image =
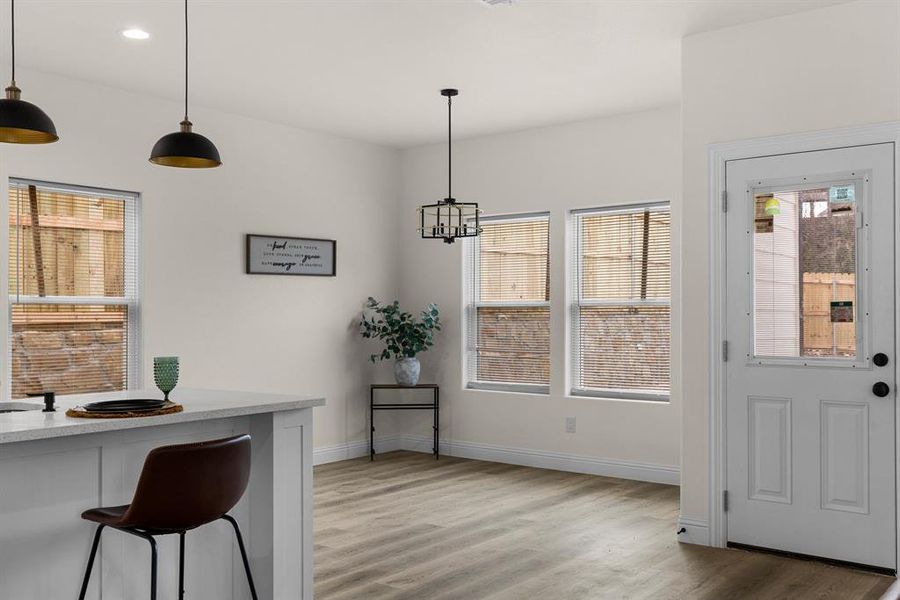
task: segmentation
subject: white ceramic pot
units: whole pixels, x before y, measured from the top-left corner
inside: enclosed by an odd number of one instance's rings
[[[397,384],[403,386],[415,386],[418,382],[420,374],[420,363],[418,359],[414,357],[408,357],[398,360],[394,364],[394,373]]]

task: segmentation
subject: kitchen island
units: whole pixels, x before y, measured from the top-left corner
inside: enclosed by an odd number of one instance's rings
[[[56,412],[29,411],[0,413],[0,599],[43,600],[77,597],[95,526],[79,518],[84,509],[130,503],[144,459],[150,450],[158,446],[221,438],[248,432],[252,439],[252,467],[248,491],[232,512],[243,530],[260,599],[312,599],[312,408],[325,404],[325,398],[248,392],[176,389],[169,397],[185,407],[181,413],[150,417],[119,419],[86,419],[66,417],[65,409],[95,401],[124,398],[159,398],[159,391],[149,390],[58,397]],[[220,520],[188,533],[186,540],[186,596],[221,600],[250,598],[239,553],[228,524]],[[149,550],[145,541],[112,531],[105,533],[87,597],[94,600],[149,598]],[[177,597],[178,536],[159,536],[159,598]]]

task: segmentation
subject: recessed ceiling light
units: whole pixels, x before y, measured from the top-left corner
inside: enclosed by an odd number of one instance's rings
[[[123,36],[130,39],[139,40],[145,40],[151,37],[149,33],[139,28],[129,28],[121,32]]]

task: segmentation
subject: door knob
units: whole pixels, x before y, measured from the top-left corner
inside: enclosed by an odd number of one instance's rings
[[[883,382],[878,382],[873,385],[872,390],[873,394],[879,397],[883,397],[887,396],[890,392],[890,387],[887,383]]]
[[[888,365],[889,360],[887,355],[879,352],[873,356],[873,361],[876,366],[881,367]]]

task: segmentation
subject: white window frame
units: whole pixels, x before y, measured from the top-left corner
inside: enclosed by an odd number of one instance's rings
[[[8,399],[12,396],[12,314],[14,305],[78,305],[83,304],[113,306],[127,306],[128,312],[126,389],[140,389],[142,385],[142,363],[140,283],[141,278],[140,231],[141,195],[135,192],[57,183],[10,176],[7,190],[17,185],[36,185],[39,189],[103,198],[117,198],[125,201],[125,238],[124,242],[125,280],[125,293],[124,297],[54,296],[46,297],[19,294],[17,289],[10,289],[8,293],[7,316],[8,337],[6,346],[7,378],[4,392]],[[7,261],[18,260],[18,256],[8,256]],[[134,265],[130,271],[128,265]]]
[[[655,299],[639,300],[611,300],[583,299],[582,294],[581,276],[582,270],[582,243],[580,227],[580,217],[598,215],[632,214],[648,210],[663,210],[671,212],[670,201],[656,201],[650,202],[578,209],[568,211],[567,228],[570,242],[568,251],[570,270],[567,285],[567,297],[569,301],[569,317],[567,321],[569,345],[569,392],[570,396],[657,402],[665,403],[670,401],[671,391],[671,328],[669,333],[670,353],[670,385],[668,393],[614,389],[587,388],[580,385],[581,362],[580,339],[580,311],[581,307],[602,306],[668,306],[671,314],[671,289],[668,301]]]
[[[550,385],[523,383],[479,381],[473,377],[477,374],[477,347],[478,326],[477,317],[478,309],[487,307],[514,308],[550,307],[550,301],[503,301],[483,302],[479,300],[480,296],[480,237],[464,238],[463,293],[463,311],[462,320],[464,324],[463,339],[463,387],[467,389],[549,395]],[[480,223],[507,223],[545,219],[550,227],[550,212],[532,212],[490,216],[480,216]],[[551,347],[548,355],[552,365],[552,330],[551,333]],[[548,277],[553,277],[548,268]],[[548,239],[548,253],[551,245]]]

